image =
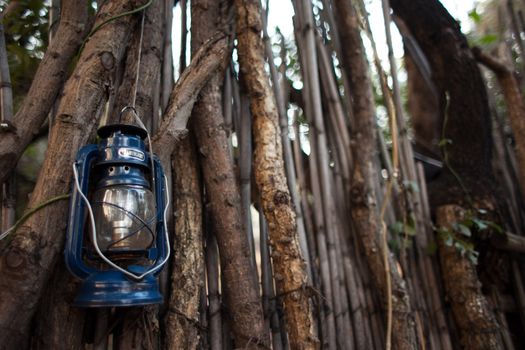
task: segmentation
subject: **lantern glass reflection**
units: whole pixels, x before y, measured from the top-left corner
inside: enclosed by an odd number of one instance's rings
[[[97,242],[101,251],[117,251],[122,250],[135,251],[146,250],[151,246],[155,238],[155,200],[152,192],[145,188],[137,186],[121,185],[117,185],[98,189],[93,195],[92,203],[94,211],[95,222],[97,235]]]

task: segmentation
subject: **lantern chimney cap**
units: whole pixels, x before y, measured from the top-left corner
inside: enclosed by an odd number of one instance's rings
[[[109,125],[106,125],[98,129],[97,133],[99,137],[103,138],[107,138],[112,136],[116,132],[120,131],[122,134],[131,135],[137,136],[144,140],[147,136],[147,131],[143,128],[128,124],[113,124]]]

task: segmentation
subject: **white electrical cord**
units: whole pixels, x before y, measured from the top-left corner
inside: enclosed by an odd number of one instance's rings
[[[138,280],[142,279],[149,274],[154,273],[160,269],[168,260],[171,253],[168,230],[167,229],[167,213],[170,202],[168,190],[167,192],[168,184],[167,177],[164,175],[165,186],[166,190],[166,202],[163,214],[163,222],[165,234],[165,238],[167,247],[167,254],[163,261],[155,267],[148,270],[141,275],[137,275],[119,266],[106,257],[99,247],[96,234],[96,229],[93,211],[90,202],[81,189],[78,177],[78,172],[75,161],[73,164],[73,169],[75,184],[75,189],[80,195],[87,207],[90,220],[92,236],[92,241],[96,251],[101,258],[109,265],[128,276]]]

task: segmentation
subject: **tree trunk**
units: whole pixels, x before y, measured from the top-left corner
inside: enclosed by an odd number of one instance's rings
[[[351,193],[351,213],[356,233],[360,239],[375,286],[380,290],[382,301],[392,297],[392,310],[393,314],[392,327],[392,343],[394,349],[417,349],[415,324],[413,317],[408,293],[405,282],[393,265],[390,271],[392,286],[392,295],[388,295],[387,282],[385,276],[387,269],[382,258],[382,248],[378,238],[381,220],[379,215],[373,182],[379,179],[375,169],[374,160],[376,156],[376,134],[375,111],[372,89],[372,84],[368,73],[369,69],[364,54],[364,47],[360,36],[358,19],[355,10],[349,2],[336,0],[335,4],[337,21],[343,49],[343,67],[349,78],[350,93],[353,99],[354,126],[353,135],[353,140],[358,147],[354,147],[354,168]],[[390,250],[385,253],[391,255]]]
[[[260,4],[258,0],[243,1],[236,0],[238,49],[240,66],[245,85],[250,97],[250,107],[254,119],[253,130],[255,143],[254,168],[256,182],[260,193],[263,211],[268,223],[270,242],[277,294],[281,297],[284,307],[286,326],[289,335],[290,347],[294,349],[314,349],[318,347],[318,341],[314,332],[314,322],[311,304],[306,284],[307,275],[306,267],[301,255],[297,234],[296,220],[285,176],[279,125],[279,118],[272,89],[269,84],[269,78],[264,69],[264,48],[261,36],[262,26]]]
[[[450,246],[446,245],[444,240],[439,240],[439,252],[445,290],[451,304],[454,317],[458,325],[461,338],[460,342],[464,350],[504,349],[501,337],[500,328],[486,298],[481,291],[481,285],[478,278],[475,265],[465,256],[461,256],[454,245]],[[457,205],[446,205],[438,208],[436,213],[438,227],[453,231],[452,225],[464,219],[465,211]]]
[[[232,320],[231,325],[236,347],[264,348],[269,346],[268,331],[264,325],[264,319],[259,294],[255,267],[251,262],[250,252],[246,236],[243,232],[240,195],[239,189],[235,176],[233,160],[230,154],[227,134],[224,128],[224,118],[222,112],[221,88],[224,71],[218,71],[203,89],[194,110],[195,126],[195,134],[200,153],[205,186],[209,198],[211,217],[219,248],[221,267],[225,285],[223,285],[227,310]],[[193,1],[191,10],[193,27],[191,43],[193,53],[223,23],[226,13],[221,14],[219,1],[209,0]]]
[[[204,280],[203,231],[202,224],[203,218],[201,180],[198,167],[197,158],[193,136],[189,135],[177,147],[173,156],[173,179],[174,197],[173,206],[176,212],[175,219],[175,237],[173,245],[173,271],[171,275],[171,293],[165,322],[166,334],[165,348],[173,350],[180,349],[197,349],[199,342],[199,307],[200,295]]]
[[[82,345],[84,327],[86,316],[86,309],[71,306],[79,286],[78,282],[67,270],[64,262],[60,261],[57,265],[52,276],[42,294],[42,299],[37,312],[34,317],[31,338],[31,350],[38,350],[54,349],[61,350],[80,349]]]
[[[87,140],[96,122],[97,111],[101,104],[109,86],[116,66],[122,58],[131,27],[135,20],[132,16],[125,16],[107,24],[94,34],[86,44],[71,78],[67,82],[50,138],[47,154],[29,204],[30,209],[49,199],[66,193],[70,190],[71,178],[71,166],[78,150]],[[61,201],[48,206],[31,216],[18,230],[6,252],[2,256],[0,262],[0,330],[0,344],[8,348],[25,341],[30,321],[41,295],[44,286],[52,272],[63,246],[67,212],[67,201]],[[137,7],[139,2],[116,0],[106,2],[100,11],[95,24],[98,24],[105,19]],[[50,79],[47,74],[34,83],[40,84]],[[34,101],[28,101],[29,104],[41,104]],[[57,38],[55,42],[62,44],[61,40]],[[28,128],[27,132],[35,131]]]
[[[88,6],[83,2],[72,0],[63,0],[60,23],[57,32],[37,70],[29,91],[22,105],[12,120],[14,128],[7,132],[3,132],[0,141],[0,183],[4,182],[11,171],[15,167],[18,160],[45,120],[59,93],[68,72],[68,67],[89,29],[88,22]],[[101,37],[99,32],[96,37]],[[107,28],[102,32],[108,32]],[[83,58],[88,57],[84,53]]]
[[[491,124],[487,97],[482,77],[476,62],[468,46],[467,40],[461,32],[457,23],[437,0],[390,0],[395,14],[403,20],[423,51],[430,64],[439,100],[441,137],[448,140],[446,147],[446,155],[450,161],[450,166],[443,171],[439,178],[429,184],[429,194],[432,207],[436,208],[442,204],[457,203],[466,203],[465,191],[474,196],[482,198],[489,196],[492,192],[491,153]],[[461,177],[462,185],[458,185],[458,180],[453,174],[451,168]]]

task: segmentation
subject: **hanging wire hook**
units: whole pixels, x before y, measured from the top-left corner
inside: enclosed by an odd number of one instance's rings
[[[136,105],[136,101],[138,85],[140,71],[141,59],[142,49],[143,39],[144,29],[145,15],[145,11],[142,11],[141,23],[139,41],[138,47],[137,62],[135,80],[133,89],[134,89],[132,97],[132,102],[131,104],[135,109]]]
[[[134,118],[137,119],[138,117],[138,112],[134,106],[126,105],[128,106],[123,107],[120,112],[119,117],[119,123],[120,125],[122,121],[122,117],[126,111],[127,112],[130,109],[133,114]]]

